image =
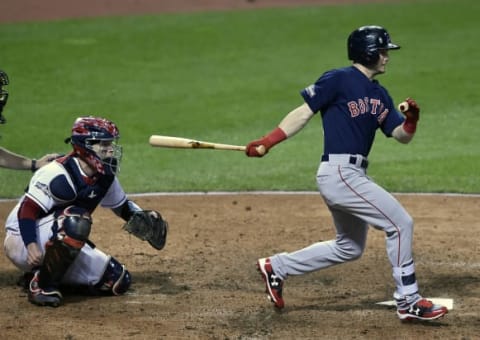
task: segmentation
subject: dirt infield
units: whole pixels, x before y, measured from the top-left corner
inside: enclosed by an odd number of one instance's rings
[[[480,223],[478,217],[480,196],[402,195],[398,197],[415,220],[414,252],[419,283],[424,296],[454,298],[454,308],[444,319],[429,323],[400,323],[392,308],[376,305],[379,301],[391,300],[394,285],[385,249],[384,234],[375,230],[370,231],[366,252],[358,261],[302,276],[291,277],[286,281],[284,295],[287,307],[281,312],[275,311],[264,295],[263,283],[254,266],[257,258],[283,251],[293,251],[317,241],[333,238],[334,233],[329,212],[319,194],[301,194],[283,195],[247,194],[139,196],[134,199],[143,207],[160,210],[170,224],[170,232],[166,248],[159,252],[121,230],[122,221],[102,208],[94,213],[94,225],[91,237],[98,247],[126,264],[133,277],[132,289],[123,297],[93,297],[66,292],[64,305],[57,309],[36,307],[27,302],[26,295],[15,283],[20,273],[0,251],[0,324],[2,339],[24,339],[33,337],[41,339],[226,339],[480,339]],[[278,5],[336,3],[341,1],[243,0],[90,0],[78,1],[50,0],[0,1],[0,22],[58,19],[68,17],[189,10],[226,9],[243,9]],[[4,221],[15,201],[0,202],[0,219]],[[0,227],[0,240],[4,238],[4,229]]]
[[[33,333],[39,339],[218,339],[410,339],[414,338],[437,339],[478,339],[480,324],[480,226],[477,210],[480,204],[480,197],[438,196],[399,196],[400,200],[416,219],[414,248],[419,282],[424,294],[431,297],[454,298],[454,309],[438,322],[407,324],[399,322],[393,309],[375,304],[380,301],[391,300],[393,281],[386,255],[383,233],[371,229],[365,255],[358,261],[302,276],[290,277],[285,284],[286,307],[283,312],[276,312],[264,295],[263,283],[254,266],[257,258],[283,251],[292,251],[320,240],[331,239],[334,235],[329,213],[319,195],[216,195],[136,197],[136,201],[144,207],[158,209],[167,217],[171,226],[167,247],[159,252],[121,230],[122,221],[105,209],[99,209],[94,215],[94,226],[91,238],[99,248],[111,254],[127,265],[134,279],[132,290],[124,297],[94,297],[66,294],[64,305],[56,309],[36,307],[27,302],[26,295],[14,284],[19,274],[2,253],[0,259],[0,316],[3,339],[25,339]],[[0,205],[0,216],[3,221],[14,202],[7,202]],[[5,235],[2,227],[0,237]]]

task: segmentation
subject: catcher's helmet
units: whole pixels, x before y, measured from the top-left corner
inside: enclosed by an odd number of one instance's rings
[[[348,59],[366,66],[370,66],[376,63],[379,58],[379,50],[394,49],[399,49],[399,46],[391,42],[389,34],[383,27],[377,26],[364,26],[355,30],[349,35],[347,44],[348,50]]]
[[[119,169],[119,165],[122,154],[122,148],[117,143],[119,136],[119,131],[114,123],[104,118],[89,116],[85,116],[76,119],[72,128],[72,133],[71,137],[67,138],[65,142],[69,142],[73,145],[74,153],[77,155],[100,173],[116,174]],[[112,149],[109,155],[104,155],[100,154],[94,150],[94,145],[103,143],[101,142],[112,142],[108,147]]]

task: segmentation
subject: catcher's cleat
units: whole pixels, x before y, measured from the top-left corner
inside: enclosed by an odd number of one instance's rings
[[[272,268],[269,258],[262,258],[257,261],[257,268],[262,276],[266,286],[266,292],[270,301],[274,303],[275,307],[280,309],[284,307],[284,301],[282,297],[283,280],[276,276]]]
[[[61,304],[63,297],[61,293],[57,289],[53,288],[42,289],[38,284],[39,280],[39,271],[36,271],[29,285],[28,300],[33,304],[40,306],[46,306],[57,307]]]
[[[431,301],[424,298],[421,299],[412,304],[406,309],[397,308],[397,314],[400,319],[405,321],[412,320],[423,320],[425,321],[438,319],[448,313],[448,309],[444,306],[433,304]]]

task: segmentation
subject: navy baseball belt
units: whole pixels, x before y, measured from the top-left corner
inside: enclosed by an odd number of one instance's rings
[[[324,162],[334,161],[339,163],[346,162],[353,165],[366,169],[368,168],[368,160],[360,156],[343,154],[335,154],[333,155],[325,154],[321,156],[321,161]]]

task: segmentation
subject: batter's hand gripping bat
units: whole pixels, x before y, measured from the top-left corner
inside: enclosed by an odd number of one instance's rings
[[[197,149],[204,149],[227,150],[241,151],[245,152],[247,146],[237,145],[225,144],[203,141],[194,140],[186,138],[158,135],[152,135],[149,140],[151,146],[159,147],[174,148]],[[257,148],[257,153],[263,154],[265,153],[265,149],[262,145]]]
[[[409,104],[405,101],[401,102],[398,106],[398,110],[403,113],[407,111],[408,111],[409,107]]]

